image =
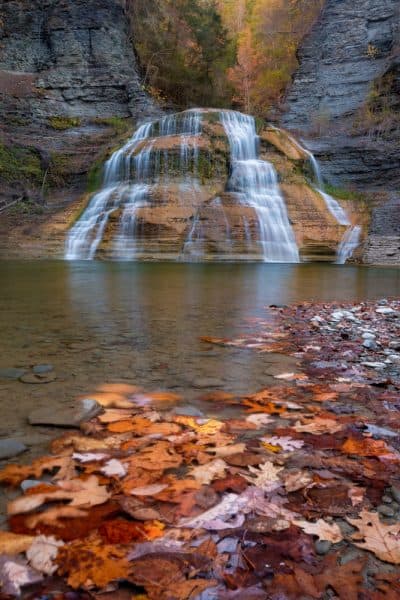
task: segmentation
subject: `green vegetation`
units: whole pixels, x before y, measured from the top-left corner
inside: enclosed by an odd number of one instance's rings
[[[43,177],[40,158],[37,152],[31,149],[14,146],[10,147],[0,143],[0,178],[9,183],[22,181],[29,182],[33,184],[41,184]]]
[[[342,189],[344,188],[337,187],[330,184],[325,184],[324,189],[326,193],[336,198],[344,200],[355,201],[364,201],[366,195],[356,190]]]
[[[71,158],[69,155],[60,153],[51,153],[50,163],[47,174],[46,183],[49,187],[60,187],[64,185],[67,181],[70,174]]]
[[[81,118],[77,117],[53,116],[48,119],[49,124],[53,129],[61,131],[70,129],[76,127],[80,126],[81,122]]]
[[[97,191],[101,186],[103,173],[104,157],[103,157],[96,160],[93,164],[91,168],[88,173],[86,191],[89,193],[93,193]]]
[[[31,200],[21,200],[12,205],[8,210],[8,214],[12,216],[17,216],[24,215],[22,216],[37,215],[42,215],[45,211],[44,207]]]
[[[108,126],[113,128],[116,133],[121,135],[126,133],[131,127],[131,120],[128,118],[124,118],[116,116],[111,117],[97,118],[92,121],[96,124]]]

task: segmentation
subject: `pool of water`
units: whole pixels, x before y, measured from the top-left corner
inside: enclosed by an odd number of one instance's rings
[[[26,416],[34,407],[59,406],[77,396],[90,393],[97,385],[106,382],[128,382],[151,390],[166,389],[183,394],[185,402],[192,403],[205,392],[210,377],[220,389],[239,394],[257,390],[270,382],[273,375],[290,367],[290,361],[279,355],[259,355],[251,351],[211,346],[201,341],[200,336],[229,337],[256,330],[258,318],[269,319],[268,305],[314,300],[319,301],[353,301],[400,295],[400,270],[396,269],[316,264],[298,265],[238,264],[114,263],[110,262],[0,261],[0,322],[1,342],[0,367],[27,367],[41,363],[52,363],[57,374],[57,381],[44,385],[25,384],[19,381],[0,380],[1,418],[0,437],[13,436],[26,439],[32,446],[45,441],[49,435],[48,429],[27,427]]]

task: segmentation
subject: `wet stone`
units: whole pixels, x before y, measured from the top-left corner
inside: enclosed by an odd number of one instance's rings
[[[400,503],[400,487],[392,486],[391,489],[391,493],[393,497],[396,501]]]
[[[53,372],[41,374],[35,374],[34,372],[30,372],[23,375],[18,379],[23,383],[30,384],[47,384],[52,382],[57,379],[57,375]]]
[[[17,380],[21,377],[27,372],[26,369],[14,368],[3,368],[1,369],[0,370],[0,379],[4,379]]]
[[[392,517],[396,514],[395,513],[394,509],[389,506],[385,505],[379,505],[377,509],[380,514],[387,517]]]
[[[39,364],[34,366],[32,370],[34,374],[39,375],[41,375],[49,373],[54,369],[53,365],[49,364]]]
[[[330,550],[332,546],[332,542],[319,540],[315,543],[315,547],[317,554],[322,555],[323,555],[327,554]]]
[[[60,427],[79,427],[80,424],[96,416],[102,411],[102,407],[93,399],[86,399],[69,406],[61,407],[55,412],[52,406],[40,408],[34,411],[28,416],[28,420],[31,425],[46,425]]]
[[[363,343],[363,346],[368,349],[375,350],[377,349],[377,345],[374,339],[373,339],[367,338],[369,339],[365,339]]]
[[[393,502],[393,498],[390,496],[384,495],[382,498],[382,502],[386,503],[387,504],[391,504]]]
[[[27,446],[21,442],[17,440],[9,438],[11,439],[6,439],[0,440],[0,460],[10,458],[19,455],[27,450]]]
[[[181,406],[173,409],[172,412],[173,414],[180,415],[198,417],[205,417],[204,413],[195,407],[193,406]]]

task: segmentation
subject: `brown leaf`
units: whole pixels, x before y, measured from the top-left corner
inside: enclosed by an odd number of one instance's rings
[[[331,587],[336,593],[338,597],[348,600],[358,600],[361,589],[362,591],[363,579],[362,572],[365,562],[358,559],[353,560],[340,566],[337,562],[337,555],[328,555],[324,561],[323,572],[315,576],[315,581],[319,590],[320,589],[323,593],[327,587]]]
[[[92,539],[78,540],[60,548],[57,559],[59,567],[59,574],[63,576],[67,576],[68,584],[75,589],[81,588],[88,589],[94,587],[103,588],[115,580],[126,578],[130,567],[129,563],[125,557],[125,551],[117,546],[104,544],[102,538],[90,538]]]
[[[379,558],[384,561],[394,564],[400,564],[400,524],[391,525],[387,525],[381,522],[378,513],[374,513],[363,510],[360,514],[360,518],[356,519],[347,518],[348,522],[359,530],[351,538],[354,544],[358,547],[372,552]]]
[[[0,554],[4,554],[15,555],[22,553],[29,549],[35,539],[33,536],[17,534],[6,531],[0,531]]]

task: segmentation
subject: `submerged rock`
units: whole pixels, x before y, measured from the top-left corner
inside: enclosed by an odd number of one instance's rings
[[[0,379],[4,379],[17,380],[27,372],[27,370],[26,369],[18,368],[2,368],[4,369],[0,369]]]
[[[81,423],[91,419],[96,416],[102,411],[102,407],[94,400],[90,399],[85,399],[74,404],[55,411],[52,406],[40,408],[34,411],[28,416],[28,420],[31,425],[47,425],[59,427],[79,427]]]
[[[10,458],[19,455],[27,450],[27,446],[21,442],[11,438],[0,440],[0,460]]]

